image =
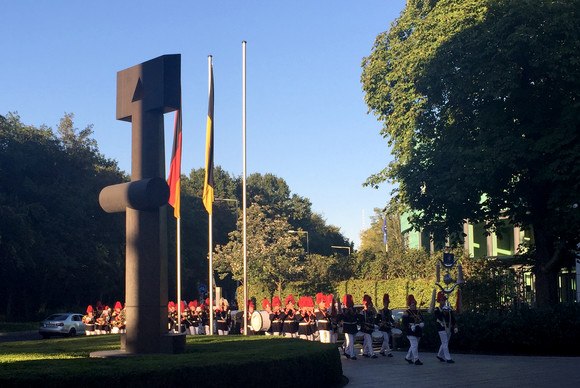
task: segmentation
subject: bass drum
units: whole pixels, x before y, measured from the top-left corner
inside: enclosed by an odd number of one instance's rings
[[[383,332],[376,330],[371,334],[371,335],[373,342],[378,342],[383,340]]]
[[[270,328],[270,324],[271,324],[268,311],[263,310],[259,310],[261,311],[256,311],[252,314],[251,319],[251,326],[252,330],[256,332],[263,331],[268,331]]]

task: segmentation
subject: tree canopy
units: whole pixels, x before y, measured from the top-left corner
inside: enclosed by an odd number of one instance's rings
[[[390,29],[376,38],[371,54],[363,62],[362,82],[366,101],[370,109],[384,124],[381,134],[388,139],[395,160],[384,170],[370,177],[366,184],[375,185],[388,180],[398,184],[394,199],[404,209],[413,210],[411,220],[414,225],[440,235],[460,236],[463,222],[482,223],[491,231],[507,218],[513,225],[533,226],[536,248],[536,280],[538,305],[546,305],[557,300],[556,276],[569,248],[575,247],[580,235],[580,215],[577,209],[580,165],[580,1],[530,0],[411,0]]]
[[[96,144],[90,137],[92,133],[91,126],[79,131],[74,125],[72,114],[65,114],[57,129],[59,137],[48,127],[37,128],[24,125],[17,114],[8,114],[6,118],[0,115],[0,220],[0,289],[3,296],[0,300],[0,314],[15,317],[30,317],[60,306],[78,306],[98,298],[122,298],[124,291],[124,218],[120,215],[109,215],[103,212],[98,203],[99,192],[104,186],[122,182],[127,178],[119,171],[116,163],[99,154]]]

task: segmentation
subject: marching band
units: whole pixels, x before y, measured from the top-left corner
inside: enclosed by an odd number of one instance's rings
[[[262,301],[262,310],[254,312],[255,306],[251,300],[247,301],[248,312],[247,325],[249,335],[260,335],[281,336],[325,343],[336,343],[338,330],[344,334],[345,341],[342,349],[346,359],[357,360],[354,345],[356,336],[362,334],[363,346],[360,355],[369,358],[378,358],[373,349],[373,340],[381,342],[379,354],[386,357],[392,357],[390,342],[393,332],[402,333],[397,329],[389,305],[390,301],[388,293],[383,295],[383,308],[377,311],[374,307],[370,296],[365,294],[362,301],[362,309],[355,309],[352,295],[344,295],[342,303],[332,295],[317,293],[316,298],[316,307],[312,297],[304,296],[299,299],[297,309],[294,296],[290,294],[285,299],[283,309],[280,297],[274,296],[271,303],[267,298]],[[209,319],[211,311],[208,298],[201,304],[196,300],[190,302],[180,301],[180,318],[176,304],[172,300],[168,304],[168,324],[167,328],[169,333],[185,333],[191,335],[203,335],[210,334]],[[125,332],[125,309],[119,300],[112,309],[98,301],[95,309],[90,304],[83,319],[86,335],[98,335]],[[413,295],[409,295],[407,299],[408,310],[403,313],[401,328],[409,340],[410,346],[405,359],[409,364],[423,365],[419,358],[418,347],[424,325],[424,319],[417,307],[417,303]],[[454,313],[444,295],[441,291],[436,297],[440,305],[434,312],[441,344],[437,357],[441,362],[454,363],[449,354],[448,343],[452,332],[458,332]],[[243,311],[231,311],[228,300],[221,297],[213,311],[215,323],[214,334],[220,335],[243,334]]]

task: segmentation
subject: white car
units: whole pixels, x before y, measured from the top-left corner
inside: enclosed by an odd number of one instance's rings
[[[39,333],[44,339],[54,335],[67,336],[73,336],[85,334],[85,325],[82,321],[83,315],[76,313],[60,313],[51,315],[40,323]]]

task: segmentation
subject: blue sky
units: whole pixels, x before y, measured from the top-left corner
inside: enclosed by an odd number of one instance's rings
[[[374,38],[381,32],[386,31],[405,6],[405,0],[339,1],[232,1],[46,1],[21,0],[0,2],[2,47],[0,67],[0,114],[17,111],[25,124],[55,128],[65,112],[74,113],[76,126],[80,129],[91,123],[102,154],[118,161],[121,169],[130,173],[130,124],[116,120],[116,72],[164,54],[182,54],[183,151],[182,174],[204,166],[205,129],[207,110],[207,55],[213,55],[215,86],[215,163],[236,176],[242,175],[242,41],[247,41],[247,172],[272,173],[286,181],[293,193],[311,199],[313,209],[358,246],[363,225],[368,228],[374,208],[383,208],[389,200],[392,187],[386,184],[377,190],[361,186],[367,177],[385,167],[391,159],[386,140],[379,135],[381,124],[367,111],[360,82],[362,58],[370,54]],[[173,132],[173,112],[166,116],[166,156],[170,157]]]

